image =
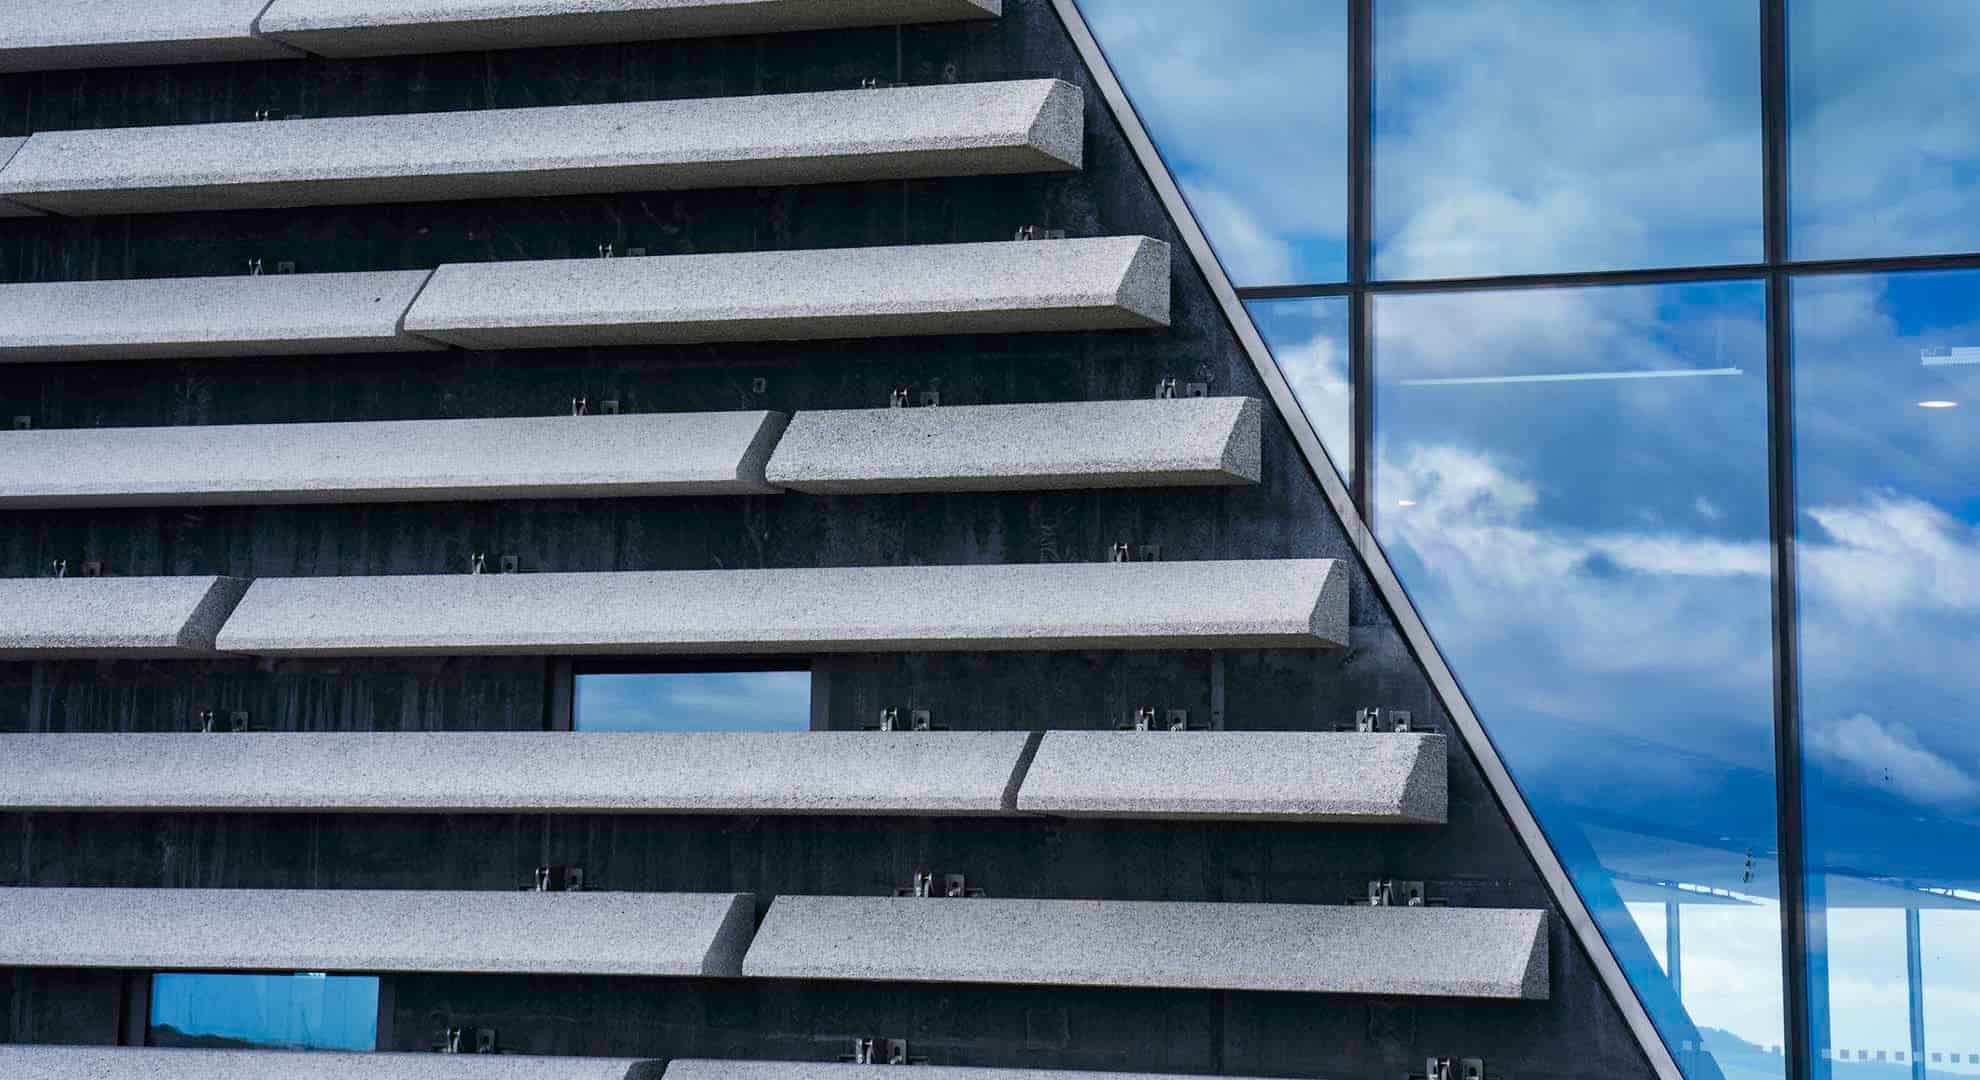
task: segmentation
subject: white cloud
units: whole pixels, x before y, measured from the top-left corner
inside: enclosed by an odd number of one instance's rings
[[[1863,712],[1840,719],[1810,725],[1806,736],[1809,749],[1818,756],[1850,772],[1869,786],[1895,791],[1908,800],[1944,808],[1959,808],[1980,800],[1980,781],[1954,762],[1921,745],[1913,729],[1901,721],[1881,721]]]

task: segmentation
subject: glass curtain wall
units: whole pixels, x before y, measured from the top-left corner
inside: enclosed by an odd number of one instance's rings
[[[1974,0],[1246,0],[1076,0],[1336,468],[1347,478],[1405,586],[1679,1064],[1690,1077],[1980,1077],[1980,668],[1980,278],[1980,23]]]

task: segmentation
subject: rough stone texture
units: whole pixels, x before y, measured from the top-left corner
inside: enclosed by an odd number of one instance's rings
[[[1378,908],[1273,904],[1000,899],[938,900],[886,897],[779,897],[774,901],[744,960],[744,975],[766,978],[1293,991],[1411,996],[1545,1000],[1549,995],[1547,912],[1536,910],[1418,907]]]
[[[640,733],[539,732],[491,733],[0,734],[0,810],[153,811],[534,812],[985,815],[1006,812],[1030,736],[1022,732],[821,732],[730,732]]]
[[[734,976],[752,931],[755,899],[748,893],[563,893],[460,891],[39,888],[0,888],[0,966],[226,971],[422,972],[616,975]]]
[[[0,363],[280,355],[431,350],[439,345],[400,333],[399,322],[431,272],[429,271],[272,275],[17,284],[0,285]]]
[[[350,1080],[661,1080],[663,1063],[620,1058],[505,1055],[448,1055],[428,1053],[356,1053],[59,1046],[0,1046],[0,1075],[12,1080],[322,1080],[341,1077]]]
[[[1145,328],[1168,324],[1170,257],[1168,244],[1138,236],[1094,239],[933,245],[448,265],[440,268],[405,319],[408,332],[474,349],[823,339],[880,336]]]
[[[1017,808],[1025,812],[1118,818],[1287,819],[1319,822],[1390,824],[1443,824],[1447,815],[1447,748],[1443,735],[1336,732],[1223,731],[1179,733],[1054,731],[1046,734],[1018,796]]]
[[[1080,166],[1084,131],[1082,92],[1064,81],[1038,80],[554,107],[48,132],[34,135],[0,174],[0,196],[45,211],[73,216],[805,184],[1074,170]]]
[[[216,634],[249,585],[245,578],[190,576],[186,577],[0,578],[0,658],[97,658],[186,657],[211,654]]]
[[[1096,649],[1314,648],[1347,642],[1347,568],[1335,560],[1040,564],[546,574],[269,578],[255,581],[218,638],[222,651],[271,656],[548,653],[738,653]]]
[[[0,432],[0,507],[211,505],[741,494],[776,491],[763,480],[765,461],[787,419],[781,412],[751,412],[146,428],[60,429]]]
[[[1261,409],[1257,400],[1245,398],[1142,400],[799,412],[779,442],[767,470],[773,484],[817,494],[1032,490],[1246,484],[1260,480]]]
[[[664,1080],[869,1080],[871,1067],[846,1063],[693,1059],[681,1058],[668,1063]],[[1247,1080],[1240,1077],[1193,1077],[1188,1075],[1039,1069],[979,1068],[945,1066],[918,1066],[914,1074],[915,1080]]]
[[[4,186],[4,170],[9,161],[28,140],[24,137],[0,138],[0,186]],[[0,218],[39,216],[38,212],[28,207],[8,202],[4,198],[0,198]]]
[[[252,27],[266,0],[8,0],[0,24],[0,74],[44,70],[271,59],[301,55],[278,43],[256,37]]]
[[[752,34],[987,18],[1000,15],[1002,0],[275,0],[258,24],[261,33],[318,55],[348,57]]]

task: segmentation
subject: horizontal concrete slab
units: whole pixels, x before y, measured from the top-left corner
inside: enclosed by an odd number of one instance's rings
[[[1093,649],[1312,648],[1345,643],[1347,632],[1347,570],[1331,559],[1255,561],[826,568],[557,574],[267,578],[255,581],[218,637],[222,651],[266,656],[743,653]]]
[[[217,631],[248,587],[246,579],[208,576],[179,577],[82,577],[0,579],[0,658],[74,658],[177,657],[210,655]]]
[[[318,55],[344,57],[513,48],[533,46],[641,41],[950,21],[999,16],[1002,0],[275,0],[259,23],[261,33]]]
[[[1549,996],[1547,914],[1541,910],[1016,899],[929,900],[912,898],[779,896],[773,903],[744,960],[745,976],[796,979],[1255,990],[1501,999],[1545,999]]]
[[[139,358],[187,358],[433,350],[442,346],[400,333],[399,322],[430,274],[428,270],[400,272],[272,275],[96,281],[0,285],[0,362],[55,362]]]
[[[446,265],[440,269],[406,318],[406,330],[467,348],[490,349],[1090,330],[1165,326],[1169,318],[1170,258],[1168,244],[1143,237],[1113,238]]]
[[[488,198],[1066,171],[1079,168],[1083,138],[1083,94],[1068,82],[1038,80],[573,106],[49,132],[33,135],[0,174],[0,199],[72,216]]]
[[[366,1080],[662,1080],[663,1062],[628,1059],[514,1055],[451,1055],[428,1053],[367,1053],[0,1045],[0,1075],[12,1080]]]
[[[0,966],[150,969],[154,970],[487,973],[734,977],[754,923],[754,900],[750,894],[477,892],[461,891],[47,888],[0,888]]]
[[[997,814],[1009,810],[1030,734],[1014,732],[886,732],[490,733],[0,734],[0,809],[84,811],[272,811],[434,813],[532,812],[945,815]]]
[[[301,56],[300,52],[255,36],[252,27],[266,0],[5,0],[0,27],[0,73],[46,70],[269,59]]]
[[[1447,752],[1444,737],[1432,734],[1219,731],[1182,733],[1052,731],[1046,734],[1017,799],[1018,810],[1056,815],[1120,818],[1273,819],[1368,824],[1442,824],[1447,818]]]
[[[787,419],[781,412],[748,412],[143,428],[61,429],[0,432],[0,507],[212,505],[744,494],[776,491],[763,480],[765,462]]]
[[[675,1059],[668,1064],[664,1080],[866,1080],[872,1066],[822,1062],[691,1059]],[[1248,1080],[1240,1077],[1033,1069],[1011,1069],[940,1066],[916,1066],[915,1080]]]
[[[4,170],[6,165],[20,148],[27,142],[27,137],[0,138],[0,170]],[[8,202],[4,198],[0,198],[0,218],[11,218],[39,216],[37,212],[28,207]]]
[[[1004,491],[1249,484],[1260,480],[1262,414],[1258,400],[1233,397],[799,412],[779,443],[767,469],[773,484],[815,494],[953,491]]]

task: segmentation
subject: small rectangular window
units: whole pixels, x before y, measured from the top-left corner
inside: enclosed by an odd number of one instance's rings
[[[147,1042],[156,1047],[368,1051],[377,1049],[379,979],[374,976],[337,976],[314,973],[266,975],[163,973],[153,976]]]
[[[804,731],[811,726],[811,675],[810,671],[751,670],[747,671],[624,672],[581,673],[576,678],[573,728],[580,731]]]

